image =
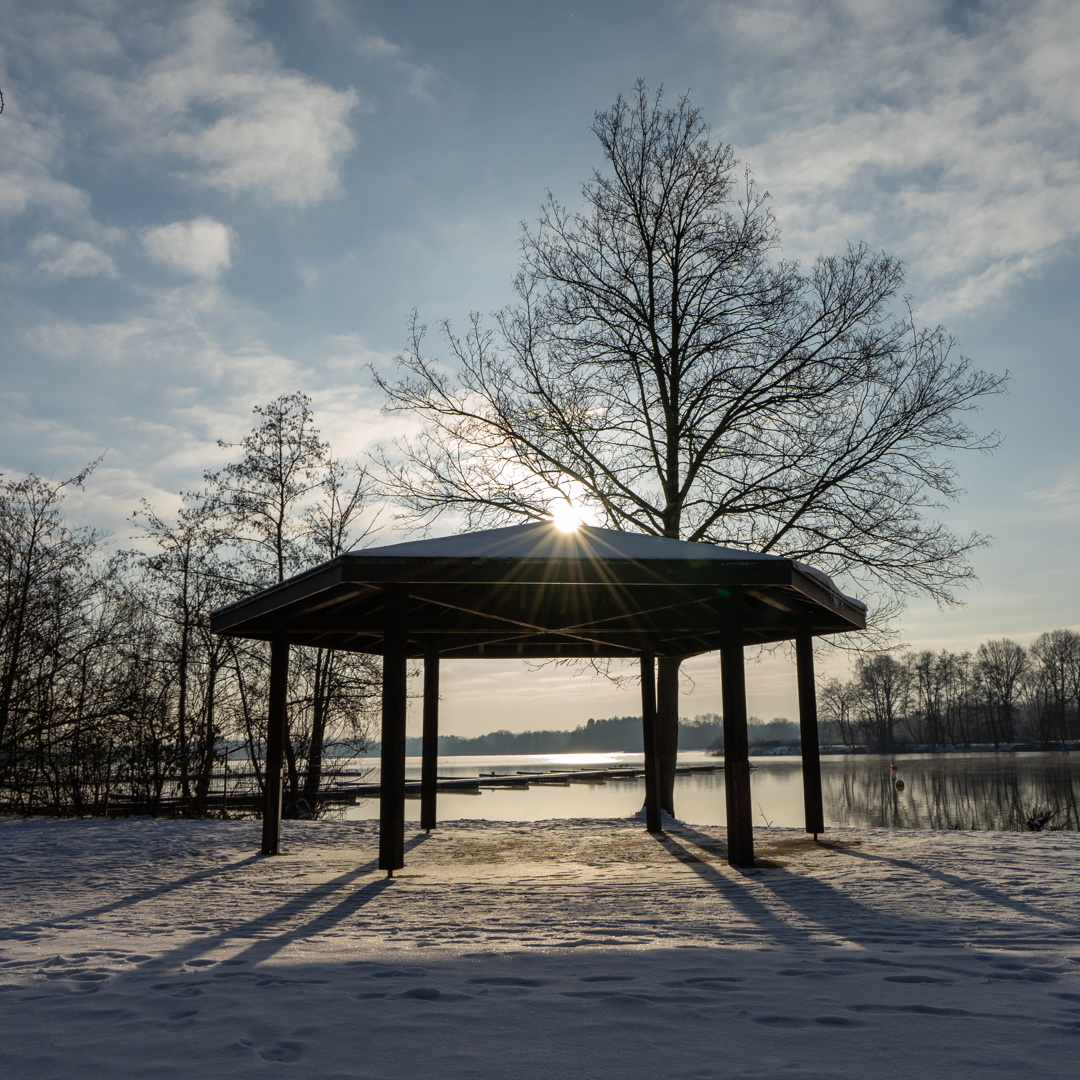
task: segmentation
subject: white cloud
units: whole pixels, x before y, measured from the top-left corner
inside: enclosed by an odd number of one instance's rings
[[[360,31],[355,24],[353,13],[342,0],[313,0],[312,9],[315,15],[323,21],[338,40],[349,42],[351,48],[364,59],[387,65],[404,81],[407,93],[420,100],[433,101],[431,89],[438,76],[436,69],[429,64],[410,60],[408,51],[400,45],[379,34],[371,34]]]
[[[24,392],[0,391],[0,409],[6,438],[18,451],[8,450],[7,459],[0,461],[0,472],[9,475],[24,469],[48,475],[71,475],[101,455],[105,447],[98,436],[73,421],[53,416],[37,415]]]
[[[116,266],[110,256],[94,245],[86,241],[76,241],[66,240],[53,233],[41,233],[31,240],[26,249],[36,261],[36,272],[51,282],[77,277],[105,276],[110,278],[117,276]]]
[[[146,229],[142,235],[143,243],[150,255],[165,264],[198,277],[214,279],[230,266],[232,231],[224,224],[207,217],[201,217],[193,220]]]
[[[162,389],[179,385],[209,385],[218,395],[227,384],[247,395],[277,394],[276,388],[283,379],[292,379],[296,364],[261,345],[264,317],[239,305],[213,284],[202,282],[154,293],[137,313],[99,322],[56,318],[39,323],[24,334],[26,346],[53,358],[78,364],[83,369],[100,372],[110,367],[135,373],[158,372],[153,381]]]
[[[270,46],[255,39],[252,30],[236,15],[240,6],[227,0],[203,0],[186,6],[162,38],[180,44],[147,64],[130,80],[114,79],[101,87],[102,100],[118,123],[129,125],[136,140],[128,146],[137,153],[144,138],[159,151],[180,158],[183,175],[195,184],[217,188],[233,195],[251,193],[268,202],[302,206],[318,201],[336,187],[340,163],[355,143],[347,121],[358,100],[352,89],[340,91],[283,67]]]
[[[1074,151],[1080,131],[1080,90],[1073,73],[1080,44],[1080,7],[1065,0],[950,6],[931,0],[889,5],[860,0],[778,0],[750,5],[723,0],[702,5],[706,20],[738,65],[739,89],[732,97],[751,139],[738,147],[774,194],[786,245],[802,256],[840,246],[850,237],[893,248],[918,268],[924,288],[937,294],[934,314],[971,310],[991,304],[1022,277],[1035,273],[1080,236],[1080,164]]]
[[[356,143],[348,121],[359,100],[353,89],[338,89],[284,66],[271,45],[259,37],[244,16],[249,5],[238,0],[202,0],[96,5],[74,14],[68,4],[45,0],[28,11],[10,13],[11,49],[21,48],[34,56],[38,78],[48,74],[51,95],[29,117],[29,177],[45,175],[53,185],[64,139],[76,148],[90,135],[98,153],[108,153],[160,173],[163,165],[192,186],[216,189],[234,196],[251,195],[266,203],[304,206],[319,201],[336,188],[341,163]],[[10,194],[0,194],[0,213],[16,211],[35,197],[33,186],[22,181]],[[48,197],[57,201],[63,192],[61,186]]]
[[[89,196],[81,189],[59,178],[57,174],[62,164],[64,138],[60,124],[54,119],[26,115],[16,98],[11,104],[6,103],[2,119],[4,147],[0,160],[0,219],[16,217],[35,207],[43,207],[65,220],[75,221],[84,219],[88,214]],[[13,97],[9,88],[7,97]]]
[[[1044,512],[1050,519],[1063,522],[1080,522],[1080,467],[1074,467],[1064,472],[1053,486],[1033,492],[1031,497],[1044,508]]]

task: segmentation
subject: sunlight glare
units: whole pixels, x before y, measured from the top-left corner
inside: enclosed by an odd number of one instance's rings
[[[571,533],[576,531],[582,523],[581,513],[568,501],[564,501],[552,507],[552,522],[559,531],[566,533]]]

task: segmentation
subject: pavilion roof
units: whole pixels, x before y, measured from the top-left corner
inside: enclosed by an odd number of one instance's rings
[[[861,629],[865,624],[865,605],[843,594],[825,574],[800,562],[780,556],[583,525],[573,532],[562,532],[547,521],[353,551],[212,613],[212,629],[228,636],[269,639],[282,633],[297,644],[380,653],[389,596],[401,597],[412,655],[436,654],[447,657],[520,657],[524,658],[634,656],[648,648],[660,655],[688,655],[712,650],[734,635],[747,644],[786,640],[806,631],[818,635]]]

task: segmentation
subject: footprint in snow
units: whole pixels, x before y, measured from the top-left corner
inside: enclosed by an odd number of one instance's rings
[[[809,1026],[811,1021],[805,1018],[786,1015],[766,1014],[752,1017],[751,1018],[752,1022],[764,1026],[779,1027],[802,1027]]]
[[[922,1004],[892,1004],[860,1003],[845,1006],[853,1012],[875,1012],[888,1013],[892,1012],[909,1013],[914,1013],[922,1015],[955,1017],[978,1015],[966,1009],[941,1007]]]
[[[65,965],[70,965],[75,962],[73,958],[60,954],[51,957],[40,962],[40,967],[44,968]]]
[[[986,980],[1041,983],[1054,982],[1058,981],[1057,976],[1045,971],[1031,970],[1029,971],[994,971],[986,974]]]
[[[550,980],[542,980],[510,976],[487,976],[469,978],[470,983],[496,986],[519,987],[538,987],[546,984]]]
[[[474,995],[445,992],[435,987],[420,986],[411,988],[398,995],[400,998],[427,1001],[435,1001],[452,1002],[470,1000],[474,1000]]]
[[[948,978],[917,974],[907,974],[905,975],[891,975],[883,977],[883,981],[906,984],[953,984],[956,980]]]
[[[307,1044],[297,1041],[283,1040],[266,1047],[258,1047],[248,1040],[240,1040],[241,1045],[251,1048],[264,1060],[285,1063],[292,1063],[301,1059],[307,1051]]]

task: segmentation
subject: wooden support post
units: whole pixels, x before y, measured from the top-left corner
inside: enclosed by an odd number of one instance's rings
[[[743,645],[738,637],[730,637],[721,648],[723,724],[725,748],[725,792],[726,796],[728,863],[736,867],[752,867],[754,863],[752,813]]]
[[[405,612],[407,596],[402,589],[387,590],[384,607],[382,711],[381,740],[379,868],[391,875],[404,865],[405,754],[407,698],[406,674],[407,660],[407,644]]]
[[[421,797],[421,828],[428,832],[437,826],[437,786],[439,703],[439,659],[437,653],[430,652],[425,655],[424,663],[422,737]]]
[[[657,702],[655,657],[650,651],[641,655],[641,681],[643,736],[645,767],[645,803],[647,832],[662,833],[657,746]]]
[[[265,754],[265,801],[262,826],[262,855],[274,856],[279,854],[280,832],[282,813],[284,751],[287,734],[287,697],[289,654],[288,638],[278,634],[271,642],[270,677]]]
[[[812,635],[807,631],[798,634],[795,640],[800,727],[802,772],[805,820],[805,831],[813,834],[815,839],[824,831],[824,825],[817,709]]]

